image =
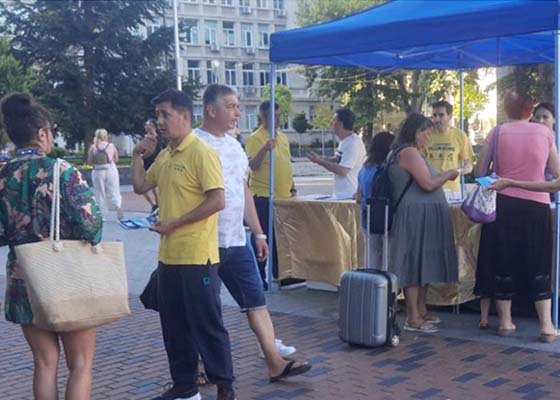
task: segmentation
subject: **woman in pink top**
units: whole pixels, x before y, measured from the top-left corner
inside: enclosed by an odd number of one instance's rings
[[[511,316],[511,302],[513,295],[522,290],[527,291],[534,301],[540,324],[540,341],[550,342],[556,340],[556,332],[551,320],[551,296],[552,234],[549,194],[529,191],[518,187],[504,187],[497,195],[496,205],[497,215],[495,222],[484,224],[482,228],[474,293],[484,298],[495,298],[499,319],[498,335],[507,337],[516,331]],[[559,173],[558,155],[549,129],[541,124],[528,122],[533,104],[531,99],[526,95],[518,92],[508,92],[504,99],[504,105],[509,121],[501,125],[490,134],[487,140],[499,130],[497,146],[497,165],[495,169],[499,176],[508,179],[533,182],[544,181],[544,172],[547,165],[556,177]],[[477,175],[481,175],[486,167],[479,162],[476,168]],[[485,145],[480,158],[482,161],[487,150]]]
[[[120,183],[118,170],[116,164],[118,161],[118,151],[115,145],[108,142],[108,132],[104,129],[96,129],[94,143],[90,148],[88,154],[88,163],[93,164],[92,178],[95,197],[102,212],[105,214],[109,208],[117,211],[117,218],[122,220],[123,216],[121,207],[122,199],[120,191]]]

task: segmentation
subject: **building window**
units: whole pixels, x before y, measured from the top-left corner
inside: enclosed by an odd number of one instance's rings
[[[241,30],[242,32],[242,40],[243,46],[248,47],[253,47],[252,32],[252,26],[249,24],[242,24]]]
[[[243,73],[243,85],[246,86],[254,86],[254,75],[253,64],[251,63],[244,63],[242,67]]]
[[[282,25],[275,25],[275,32],[278,32],[286,30],[286,26]]]
[[[252,131],[257,125],[257,113],[256,106],[246,106],[246,110],[245,114],[246,118],[246,128],[250,131]]]
[[[217,22],[215,21],[205,21],[205,44],[207,45],[216,44],[217,42]]]
[[[149,36],[159,29],[159,26],[155,25],[149,25],[151,26],[147,26],[147,36]]]
[[[226,62],[225,65],[225,83],[228,85],[233,86],[237,85],[236,72],[236,63],[234,62]]]
[[[223,27],[224,45],[227,46],[235,46],[235,40],[234,23],[229,21],[223,21]]]
[[[273,9],[279,10],[283,10],[285,8],[284,1],[285,0],[273,0]]]
[[[193,108],[193,118],[194,122],[199,122],[202,120],[203,116],[203,109],[201,105],[194,105]]]
[[[218,71],[219,65],[217,61],[207,61],[206,63],[207,75],[207,83],[210,84],[214,83],[218,83]]]
[[[259,30],[259,47],[264,48],[268,48],[269,46],[269,29],[268,25],[259,24],[258,28]]]
[[[276,76],[276,80],[278,84],[282,84],[286,86],[288,85],[287,80],[287,73],[285,72],[277,72]]]
[[[183,21],[184,24],[186,29],[185,34],[185,40],[187,44],[197,45],[199,44],[198,29],[197,20],[192,19],[188,19]]]
[[[269,84],[270,84],[270,73],[269,68],[270,70],[269,64],[260,64],[259,79],[259,85],[261,86],[265,86]]]
[[[183,2],[190,3],[198,3],[198,0],[183,0]]]
[[[233,6],[233,0],[223,0],[221,1],[222,5],[227,6]]]
[[[250,5],[250,0],[239,0],[239,6],[242,7],[249,7]]]
[[[216,0],[203,0],[201,1],[205,4],[215,4],[216,2]]]
[[[257,8],[268,8],[268,0],[256,0],[256,4]]]
[[[187,63],[187,75],[188,79],[197,82],[201,81],[200,80],[200,63],[199,61],[195,61],[189,60]]]

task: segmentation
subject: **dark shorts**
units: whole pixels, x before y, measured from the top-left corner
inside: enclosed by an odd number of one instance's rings
[[[232,296],[238,304],[242,312],[258,309],[265,308],[266,304],[262,283],[253,251],[248,242],[247,245],[239,247],[219,248],[220,258],[219,276]]]

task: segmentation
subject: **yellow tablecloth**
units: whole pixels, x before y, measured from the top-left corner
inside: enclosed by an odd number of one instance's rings
[[[322,201],[289,199],[275,201],[275,230],[279,264],[279,274],[281,279],[290,277],[325,282],[339,286],[341,276],[344,271],[364,267],[364,242],[360,227],[360,208],[354,201]],[[451,284],[432,284],[428,293],[428,303],[435,305],[448,305],[461,304],[474,298],[472,291],[475,279],[476,257],[480,232],[479,226],[472,223],[462,212],[459,205],[451,205],[450,209],[453,223],[459,261],[459,282]]]

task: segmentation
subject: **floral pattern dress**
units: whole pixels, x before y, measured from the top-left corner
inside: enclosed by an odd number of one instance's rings
[[[5,316],[7,320],[19,324],[31,324],[33,317],[27,294],[25,282],[19,269],[13,246],[49,239],[50,225],[50,215],[53,193],[53,170],[55,159],[36,154],[17,156],[0,170],[0,246],[8,245],[10,249],[7,262],[5,304]],[[60,181],[61,186],[60,231],[61,239],[83,240],[95,244],[101,240],[102,226],[102,217],[91,190],[76,168],[63,161],[61,168]]]

